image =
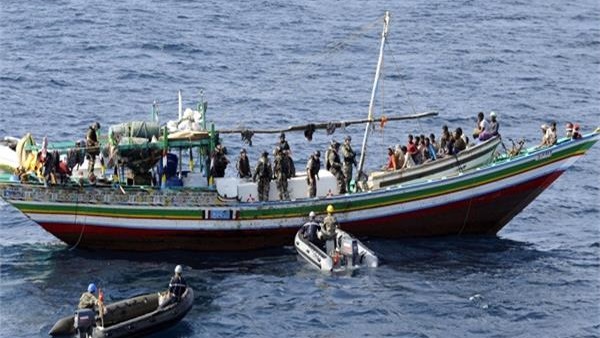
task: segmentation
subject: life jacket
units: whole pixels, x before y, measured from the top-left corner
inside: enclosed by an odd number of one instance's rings
[[[169,284],[169,292],[173,294],[177,297],[181,297],[185,291],[187,287],[187,284],[185,280],[182,276],[176,275],[177,276],[173,276]]]

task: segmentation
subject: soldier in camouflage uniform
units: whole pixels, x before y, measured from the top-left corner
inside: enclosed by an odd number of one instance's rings
[[[282,151],[280,147],[276,147],[274,153],[275,157],[274,162],[274,177],[276,180],[280,200],[289,200],[288,185],[287,181],[290,173],[289,163],[289,159],[287,157],[287,151]]]
[[[344,143],[342,147],[343,163],[343,172],[345,180],[345,186],[348,192],[349,190],[349,186],[352,176],[353,166],[356,166],[356,155],[352,148],[350,144],[351,140],[351,136],[346,136]]]
[[[308,194],[310,198],[316,197],[317,185],[316,181],[320,178],[318,176],[321,164],[320,161],[320,151],[317,150],[310,156],[306,166],[307,174],[307,183],[309,187]]]
[[[253,177],[253,181],[256,182],[258,177],[258,182],[257,186],[258,194],[259,201],[268,201],[269,193],[269,186],[272,176],[272,168],[268,158],[268,152],[264,151],[262,155],[257,164]]]
[[[339,142],[333,141],[329,149],[327,154],[326,165],[326,169],[330,171],[332,175],[336,177],[338,188],[339,194],[343,194],[346,193],[345,178],[343,173],[339,155],[338,153],[340,146]]]
[[[98,310],[98,300],[95,296],[94,293],[96,293],[97,289],[95,284],[94,283],[90,283],[88,287],[87,292],[85,292],[81,295],[78,307],[80,309],[84,309],[86,308],[94,310]]]
[[[285,133],[281,132],[280,137],[279,147],[281,151],[285,153],[287,155],[286,158],[288,161],[289,170],[288,175],[288,179],[294,177],[295,177],[296,170],[295,169],[295,165],[292,158],[291,149],[288,142],[287,142],[285,137]]]

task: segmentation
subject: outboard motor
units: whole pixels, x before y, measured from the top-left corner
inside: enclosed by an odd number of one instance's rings
[[[93,327],[94,329],[96,323],[95,318],[95,311],[88,309],[79,309],[75,311],[74,320],[74,327],[79,337],[80,338],[85,338],[92,337],[93,331]]]
[[[340,252],[346,257],[346,261],[348,266],[354,266],[359,265],[358,243],[356,239],[350,237],[344,236],[341,240],[341,246]]]

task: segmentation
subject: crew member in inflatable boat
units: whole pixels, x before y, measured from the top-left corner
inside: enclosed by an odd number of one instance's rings
[[[91,309],[97,311],[98,311],[98,299],[95,297],[94,293],[96,293],[97,289],[95,284],[91,282],[88,286],[87,291],[82,294],[79,302],[78,309]]]
[[[323,224],[319,233],[319,239],[326,241],[326,246],[327,252],[331,252],[331,251],[335,250],[336,246],[335,240],[336,234],[336,230],[338,226],[337,218],[333,215],[334,211],[334,208],[332,204],[328,205],[326,210],[328,215],[323,219]]]
[[[316,216],[315,214],[312,210],[309,214],[309,221],[303,225],[303,231],[302,233],[305,239],[307,239],[311,242],[317,244],[318,244],[319,240],[318,239],[317,233],[320,227],[318,222],[316,220]]]
[[[177,265],[174,270],[175,274],[172,277],[169,284],[169,295],[172,300],[179,301],[181,297],[187,288],[187,284],[182,274],[182,265]]]

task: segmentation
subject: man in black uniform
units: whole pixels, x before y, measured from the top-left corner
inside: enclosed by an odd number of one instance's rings
[[[187,284],[182,274],[182,265],[177,265],[174,271],[175,273],[172,277],[169,284],[169,294],[174,300],[179,301],[187,288]]]
[[[214,152],[213,157],[213,161],[211,169],[211,175],[214,177],[224,177],[226,168],[229,163],[229,161],[225,155],[225,150],[221,145],[217,145]]]
[[[321,166],[320,159],[320,151],[317,150],[310,156],[306,166],[307,174],[307,183],[309,188],[308,192],[308,196],[311,198],[316,197],[317,187],[317,182],[316,182],[319,178],[318,174]]]
[[[251,172],[249,162],[245,148],[240,151],[240,156],[237,163],[237,168],[239,175],[240,178],[251,178]]]

